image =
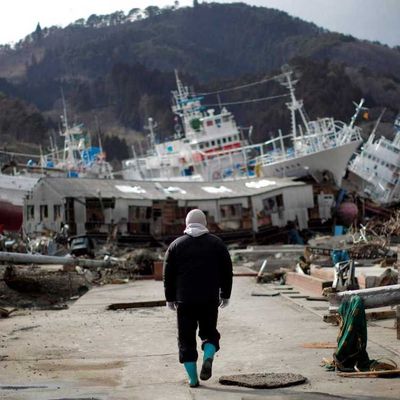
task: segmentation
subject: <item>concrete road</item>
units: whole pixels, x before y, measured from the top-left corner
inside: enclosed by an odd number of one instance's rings
[[[254,283],[254,278],[235,277],[231,305],[220,312],[221,350],[216,356],[213,377],[199,388],[189,389],[184,371],[177,359],[176,328],[175,314],[164,307],[118,311],[107,311],[105,307],[111,303],[163,299],[162,283],[154,281],[138,281],[125,285],[110,285],[93,289],[67,310],[59,311],[33,311],[0,320],[0,399],[131,399],[149,400],[160,399],[170,400],[258,399],[289,400],[305,399],[314,400],[334,398],[374,399],[399,399],[400,379],[357,379],[341,378],[332,372],[326,372],[320,365],[322,358],[331,356],[333,349],[306,349],[301,344],[312,342],[334,342],[339,328],[324,323],[317,314],[324,311],[320,305],[307,306],[312,312],[303,307],[300,299],[297,304],[282,297],[251,297],[251,291],[262,289]],[[283,390],[260,390],[223,386],[218,383],[218,376],[254,372],[297,372],[308,378],[307,384]],[[384,326],[370,326],[368,350],[371,358],[391,358],[400,364],[400,342],[396,340],[392,321]]]

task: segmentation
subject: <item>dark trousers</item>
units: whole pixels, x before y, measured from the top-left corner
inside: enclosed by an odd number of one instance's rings
[[[202,350],[207,342],[215,345],[217,352],[219,349],[219,343],[220,335],[217,329],[218,309],[218,305],[214,303],[199,304],[179,303],[177,310],[178,334],[179,359],[180,363],[197,361],[198,357],[197,349],[196,336],[197,327],[199,330],[199,336],[202,341]]]

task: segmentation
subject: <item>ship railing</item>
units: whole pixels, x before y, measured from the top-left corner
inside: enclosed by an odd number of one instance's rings
[[[397,177],[389,178],[382,175],[374,175],[375,171],[371,171],[371,168],[368,168],[359,163],[354,162],[349,165],[349,169],[354,172],[358,174],[363,176],[365,180],[376,186],[377,183],[382,183],[389,184],[394,186],[399,184],[400,183]]]
[[[243,152],[247,153],[256,152],[261,156],[268,155],[272,151],[279,150],[285,153],[286,149],[285,142],[289,142],[292,138],[292,135],[280,135],[279,136],[269,140],[262,143],[255,144],[243,146],[241,147],[223,150],[219,150],[205,153],[206,152],[198,151],[199,155],[200,154],[205,158],[203,159],[208,159],[216,156],[220,156]]]

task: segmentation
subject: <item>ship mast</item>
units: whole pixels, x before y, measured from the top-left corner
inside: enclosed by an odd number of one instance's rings
[[[296,112],[299,112],[302,122],[308,131],[308,123],[303,107],[303,101],[296,98],[295,93],[295,86],[299,80],[292,80],[293,71],[287,66],[282,67],[282,68],[282,75],[280,75],[280,82],[282,86],[286,87],[289,91],[291,101],[286,104],[291,113],[291,122],[292,134],[293,138],[297,138]]]
[[[155,122],[154,122],[153,118],[149,117],[148,120],[148,125],[145,126],[145,130],[146,128],[149,132],[150,144],[150,150],[152,154],[157,155],[158,155],[156,147],[155,138],[154,128],[155,128],[159,125]]]
[[[61,87],[61,93],[63,108],[63,114],[61,117],[63,124],[64,131],[61,130],[60,135],[65,137],[64,140],[64,148],[63,161],[66,161],[70,163],[70,165],[75,166],[76,164],[75,157],[73,149],[75,148],[74,143],[73,136],[70,131],[69,127],[67,114],[66,105],[63,89]]]
[[[183,85],[183,84],[179,78],[178,72],[179,71],[175,70],[175,76],[176,80],[177,90],[172,91],[173,99],[173,103],[172,110],[177,116],[181,118],[184,130],[185,136],[194,136],[196,133],[191,124],[192,121],[198,119],[200,120],[203,116],[201,109],[201,102],[202,97],[197,97],[190,94],[188,87]]]
[[[367,108],[363,106],[365,99],[362,98],[358,104],[354,102],[353,103],[355,106],[355,112],[351,118],[351,121],[349,125],[350,128],[353,128],[354,125],[358,115],[362,110],[367,110]]]
[[[395,136],[393,143],[395,146],[400,147],[400,114],[398,114],[394,122],[394,126]]]

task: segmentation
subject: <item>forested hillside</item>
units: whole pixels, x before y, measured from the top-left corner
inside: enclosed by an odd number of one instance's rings
[[[78,20],[63,29],[55,27],[37,29],[14,47],[0,46],[0,137],[36,143],[47,140],[50,130],[57,128],[61,107],[61,88],[65,95],[70,119],[82,122],[98,134],[111,137],[105,141],[113,158],[122,158],[126,156],[125,140],[128,144],[134,142],[150,116],[158,122],[158,135],[163,138],[171,134],[174,121],[170,108],[170,91],[175,88],[174,69],[178,69],[183,81],[202,92],[253,82],[278,73],[282,64],[291,63],[300,79],[297,89],[298,97],[303,98],[310,117],[330,115],[340,119],[349,119],[353,111],[352,102],[364,96],[373,116],[383,107],[388,107],[384,118],[390,120],[398,110],[400,102],[400,51],[380,44],[357,40],[352,37],[330,32],[276,10],[242,4],[204,4],[179,9],[176,5],[161,9],[155,6],[141,10],[134,8],[127,14],[120,12]],[[279,128],[287,130],[289,122],[283,99],[230,107],[241,126],[254,125],[254,140],[264,140]],[[278,83],[273,82],[240,91],[223,93],[219,99],[206,97],[205,103],[230,102],[282,94],[284,90]]]

